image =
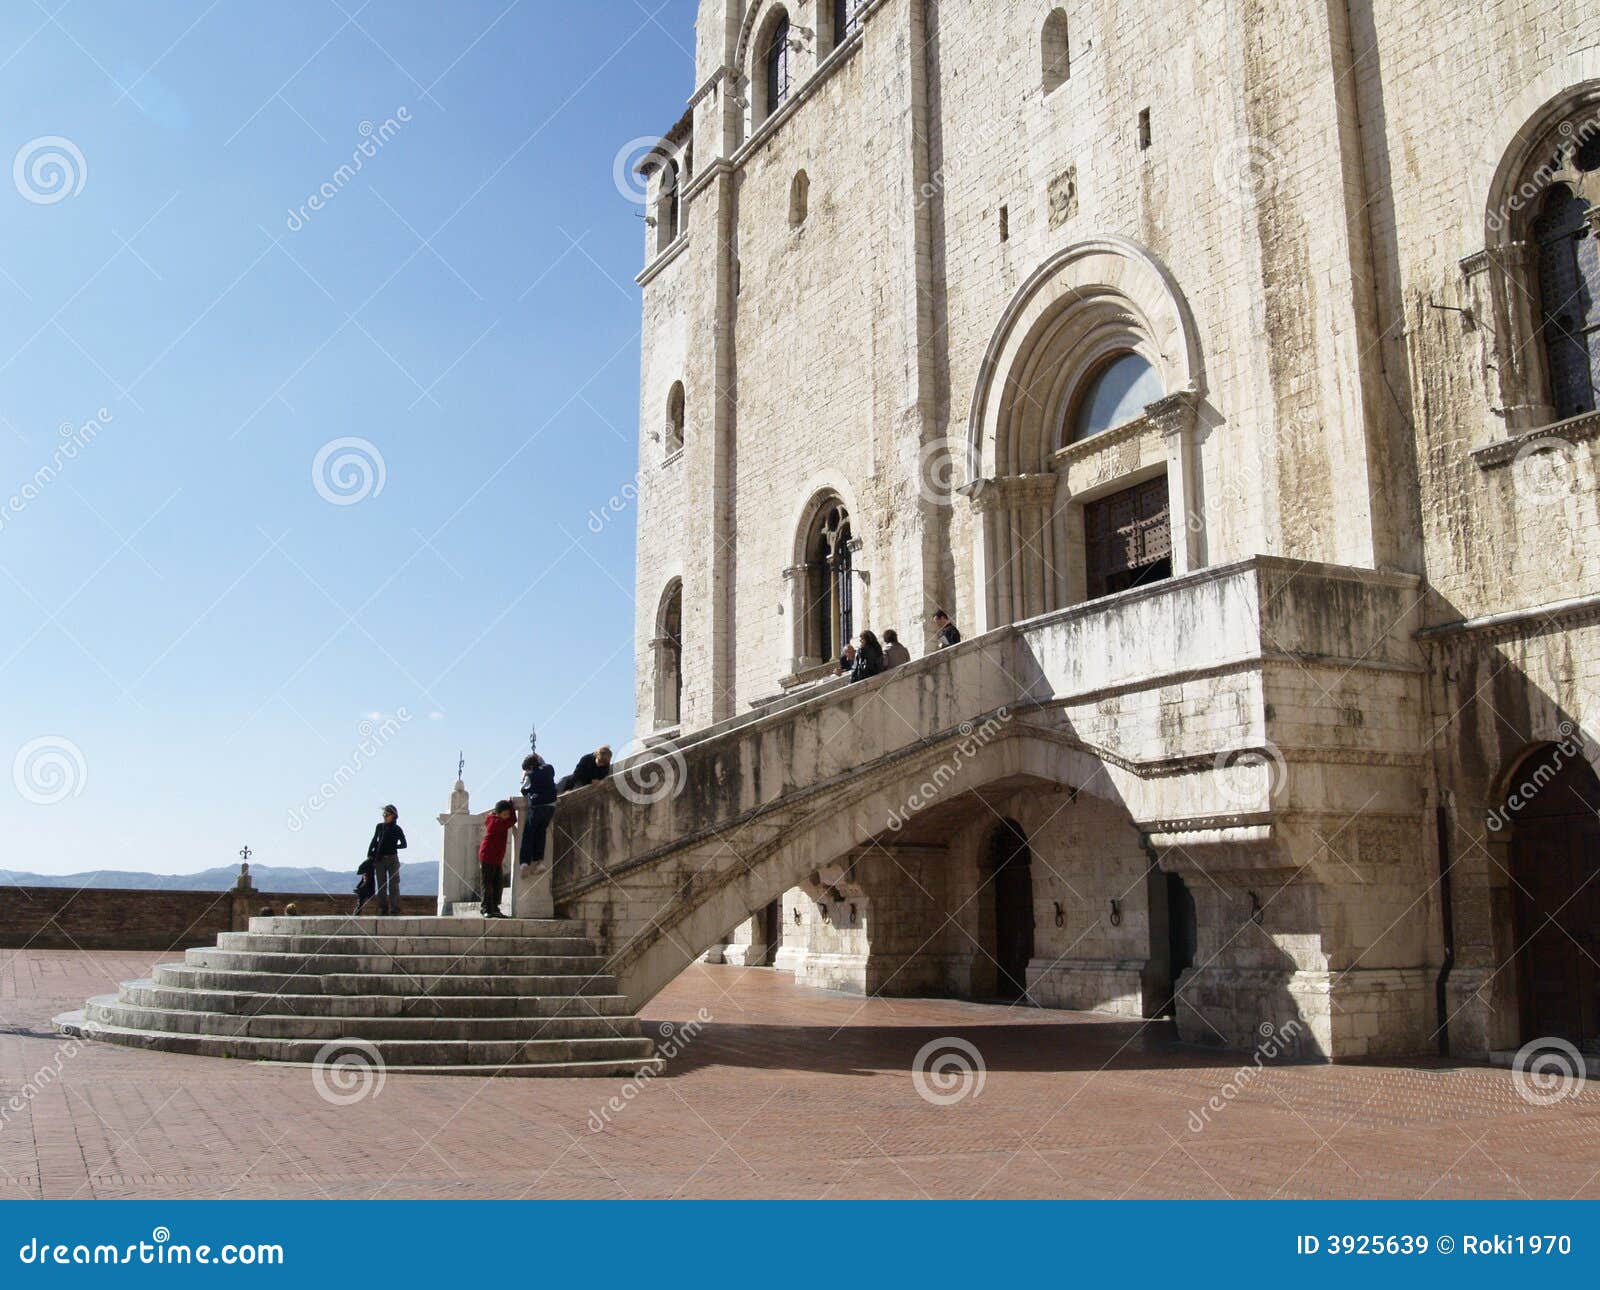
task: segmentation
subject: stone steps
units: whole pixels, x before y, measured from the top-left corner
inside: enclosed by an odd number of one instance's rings
[[[247,1038],[102,1026],[87,1020],[84,1009],[58,1016],[54,1024],[65,1034],[128,1046],[234,1059],[287,1063],[317,1068],[329,1063],[336,1054],[330,1050],[350,1051],[351,1037],[381,1060],[384,1073],[550,1076],[605,1076],[629,1079],[647,1070],[660,1069],[651,1038],[534,1041],[368,1040],[346,1036],[342,1041]]]
[[[239,1059],[323,1066],[353,1052],[356,1063],[388,1071],[624,1077],[661,1069],[652,1038],[644,1034],[602,959],[571,920],[547,919],[284,917],[253,917],[248,931],[222,933],[216,946],[187,950],[183,962],[154,967],[150,978],[125,982],[117,994],[90,999],[84,1009],[55,1018],[59,1029],[129,1046]]]
[[[324,1040],[346,1037],[351,1029],[350,1017],[298,1014],[283,1008],[283,1000],[264,995],[262,1003],[272,1011],[234,1013],[197,1011],[187,1008],[153,1008],[112,995],[90,998],[84,1010],[85,1021],[101,1026],[174,1033],[248,1038]],[[581,1015],[568,1017],[468,1017],[414,1016],[361,1018],[361,1037],[370,1040],[434,1040],[519,1041],[606,1038],[638,1039],[641,1034],[637,1019],[629,1014],[605,1019]],[[610,1036],[600,1033],[608,1024],[615,1032]]]
[[[149,980],[124,982],[119,997],[131,1006],[161,1009],[191,1009],[237,1015],[251,1015],[271,1010],[299,1015],[337,1018],[456,1017],[534,1018],[564,1016],[629,1017],[625,995],[616,994],[519,995],[279,994],[166,987]]]
[[[333,954],[319,952],[314,940],[304,952],[262,952],[206,948],[186,950],[184,962],[195,967],[247,972],[372,973],[410,974],[420,977],[449,974],[458,971],[468,974],[513,977],[590,975],[604,970],[605,960],[597,955],[394,955],[379,953]]]
[[[615,992],[610,976],[563,975],[449,974],[422,978],[411,972],[339,972],[335,973],[263,972],[204,968],[182,963],[159,965],[152,970],[157,984],[178,988],[209,989],[250,993],[352,995],[367,993],[398,995],[524,995],[541,996]]]
[[[216,946],[218,950],[263,953],[303,953],[309,949],[322,954],[352,955],[417,956],[539,956],[562,957],[592,954],[592,945],[581,936],[509,936],[505,935],[445,936],[315,935],[268,934],[251,931],[220,933]]]

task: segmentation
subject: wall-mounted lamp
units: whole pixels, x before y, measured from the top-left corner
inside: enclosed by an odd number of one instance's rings
[[[1053,902],[1054,908],[1054,923],[1057,928],[1064,927],[1065,921],[1064,909],[1060,901]]]
[[[828,907],[825,903],[819,902],[817,906],[820,918],[825,922],[829,921],[829,914]]]
[[[1252,890],[1247,892],[1251,902],[1250,921],[1258,926],[1264,923],[1264,909],[1256,891]]]
[[[793,909],[793,920],[796,925],[801,925],[803,921],[802,913],[797,905]]]
[[[849,906],[849,926],[855,926],[857,919],[857,908],[856,904],[852,902]]]
[[[1120,906],[1120,901],[1113,899],[1109,902],[1110,908],[1109,922],[1113,927],[1120,926],[1122,922],[1122,912]]]

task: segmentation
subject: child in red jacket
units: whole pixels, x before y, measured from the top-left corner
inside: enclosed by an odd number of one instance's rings
[[[513,805],[509,800],[501,799],[486,819],[484,834],[478,850],[482,880],[482,913],[485,918],[504,918],[500,905],[504,885],[504,861],[511,833],[515,829],[517,816]]]

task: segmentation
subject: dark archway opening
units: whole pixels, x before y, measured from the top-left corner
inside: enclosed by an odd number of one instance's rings
[[[1185,880],[1178,873],[1166,873],[1164,877],[1166,890],[1168,963],[1170,976],[1169,995],[1162,1008],[1161,1016],[1176,1016],[1177,986],[1182,973],[1193,966],[1197,955],[1198,926],[1195,900]]]
[[[1031,852],[1024,832],[1016,821],[1006,820],[995,829],[990,837],[986,867],[991,871],[994,893],[995,929],[996,993],[1001,999],[1015,1000],[1027,994],[1027,967],[1034,954],[1034,908],[1031,867]]]
[[[1517,771],[1506,810],[1511,822],[1511,870],[1515,923],[1517,976],[1523,1041],[1546,1038],[1563,1039],[1590,1053],[1600,1052],[1600,783],[1590,765],[1569,745],[1549,745],[1532,753]]]

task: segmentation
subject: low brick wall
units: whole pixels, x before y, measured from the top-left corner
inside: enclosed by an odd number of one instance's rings
[[[199,891],[96,889],[0,886],[0,947],[13,948],[102,950],[107,949],[167,950],[214,944],[219,932],[247,929],[248,919],[267,907],[281,916],[290,902],[296,905],[296,914],[310,916],[352,912],[354,896],[247,891]],[[437,900],[432,895],[402,897],[402,912],[411,916],[436,914]],[[374,904],[366,912],[377,913]]]

